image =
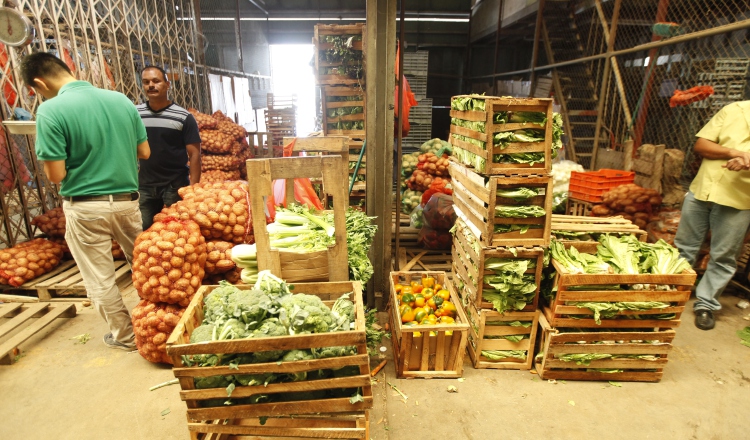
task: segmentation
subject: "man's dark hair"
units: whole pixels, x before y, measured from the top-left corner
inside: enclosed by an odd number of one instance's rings
[[[166,71],[162,68],[158,66],[154,65],[152,65],[144,68],[141,72],[141,77],[146,70],[153,69],[158,70],[162,74],[164,81],[168,81]]]
[[[22,79],[27,86],[35,86],[34,82],[34,78],[52,78],[64,73],[73,75],[71,71],[64,62],[52,54],[44,52],[39,52],[28,55],[21,61],[21,75]]]

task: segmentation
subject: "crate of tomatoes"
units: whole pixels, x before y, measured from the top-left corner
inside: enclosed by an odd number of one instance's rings
[[[469,321],[455,290],[448,280],[445,272],[390,272],[391,292],[390,314],[393,348],[398,378],[454,378],[461,377],[463,372],[463,359],[468,338]]]

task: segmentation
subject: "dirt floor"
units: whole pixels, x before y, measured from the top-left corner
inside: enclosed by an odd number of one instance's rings
[[[527,371],[474,370],[467,359],[463,379],[397,380],[391,360],[374,381],[375,404],[371,416],[371,438],[379,440],[448,437],[452,439],[595,439],[747,439],[750,426],[746,407],[750,396],[750,348],[740,345],[736,331],[750,324],[750,311],[737,308],[738,297],[725,294],[722,300],[724,306],[714,331],[704,332],[694,328],[692,312],[685,312],[661,383],[548,382]],[[173,379],[170,367],[151,364],[136,354],[106,348],[101,339],[106,325],[91,307],[80,308],[77,318],[63,319],[22,346],[23,354],[15,365],[0,367],[0,439],[188,439],[184,403],[179,399],[177,385],[149,391],[149,387]],[[123,293],[130,308],[139,300],[132,288]],[[75,336],[88,333],[93,337],[85,344],[76,344]],[[392,389],[391,384],[409,398],[405,399]],[[459,393],[448,393],[447,387],[455,386]]]

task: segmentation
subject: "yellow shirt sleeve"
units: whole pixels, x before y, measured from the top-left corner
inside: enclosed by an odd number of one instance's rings
[[[709,122],[696,134],[696,137],[703,138],[716,143],[719,143],[720,134],[723,128],[727,113],[727,106],[724,106],[717,114],[713,116]]]

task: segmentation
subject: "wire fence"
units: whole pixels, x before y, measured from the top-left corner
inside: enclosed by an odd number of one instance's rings
[[[692,154],[695,135],[716,112],[728,103],[745,99],[747,95],[747,79],[750,60],[750,32],[745,28],[647,50],[614,57],[607,67],[605,58],[557,68],[550,73],[555,83],[553,92],[566,113],[566,123],[570,137],[569,156],[574,153],[579,162],[590,169],[598,123],[598,151],[623,151],[624,140],[633,139],[635,149],[644,144],[665,144],[667,148],[679,149],[686,154],[683,176],[685,183],[693,178],[701,161]],[[623,50],[654,41],[693,34],[750,18],[750,4],[741,0],[622,0],[614,35],[613,50]],[[597,1],[548,2],[544,12],[546,32],[542,32],[542,45],[539,65],[574,60],[607,52],[616,1],[601,2]],[[686,106],[670,107],[669,100],[675,90],[686,90],[699,85],[712,85],[715,93],[708,98]],[[597,159],[597,166],[610,163],[601,154]]]

